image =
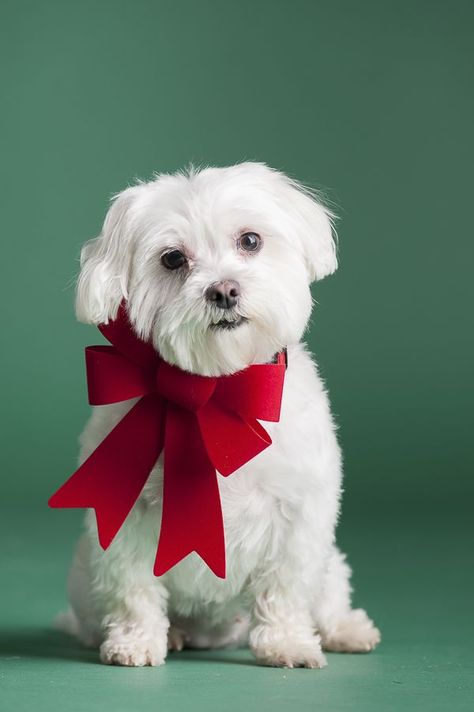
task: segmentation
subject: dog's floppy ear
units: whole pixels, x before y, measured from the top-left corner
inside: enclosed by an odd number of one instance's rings
[[[101,232],[98,237],[87,242],[81,250],[81,268],[76,291],[76,315],[80,321],[93,324],[106,323],[116,316],[121,301],[127,297],[127,288],[131,264],[133,232],[133,206],[141,185],[128,188],[114,197],[103,224]]]
[[[335,272],[338,266],[336,250],[336,236],[333,222],[335,217],[322,203],[316,193],[289,177],[283,176],[285,183],[288,202],[287,208],[296,222],[296,231],[302,247],[304,258],[306,262],[310,281],[319,280]]]

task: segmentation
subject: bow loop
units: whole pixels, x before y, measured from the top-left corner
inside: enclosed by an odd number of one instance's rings
[[[100,345],[87,347],[85,352],[88,388],[88,397],[90,405],[101,405],[110,404],[146,395],[154,390],[155,386],[153,379],[153,370],[141,368],[135,363],[124,356],[113,346]]]
[[[225,406],[230,404],[232,409],[236,411],[245,418],[258,419],[275,422],[280,419],[280,412],[283,386],[286,367],[283,362],[273,364],[260,364],[252,366],[240,372],[218,380],[215,398]]]

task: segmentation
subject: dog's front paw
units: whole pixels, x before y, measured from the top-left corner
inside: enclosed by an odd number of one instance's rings
[[[115,634],[105,639],[100,648],[100,657],[102,662],[106,664],[136,667],[147,666],[158,666],[164,664],[166,655],[166,646],[160,645],[156,640],[128,635],[119,636]]]
[[[358,653],[369,652],[374,649],[381,639],[381,634],[367,614],[363,609],[354,609],[345,617],[340,620],[328,630],[322,632],[322,640],[323,648],[328,651],[341,652],[349,652]]]
[[[309,634],[302,638],[296,638],[277,629],[265,626],[258,626],[251,632],[250,639],[251,649],[259,664],[269,666],[291,668],[297,667],[314,668],[321,668],[327,665],[326,659],[322,651],[319,636]]]

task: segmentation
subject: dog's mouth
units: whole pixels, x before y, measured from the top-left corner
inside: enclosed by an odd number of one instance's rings
[[[248,321],[247,317],[240,316],[235,319],[231,320],[223,319],[210,325],[210,328],[215,331],[220,330],[232,330],[237,328]]]

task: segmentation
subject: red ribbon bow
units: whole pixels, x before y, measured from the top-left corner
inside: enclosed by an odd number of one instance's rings
[[[256,419],[279,421],[285,369],[284,354],[279,354],[276,364],[254,365],[233,375],[214,378],[191,374],[163,361],[152,345],[142,341],[134,334],[123,305],[116,320],[98,328],[113,346],[92,346],[85,349],[89,399],[90,405],[104,405],[139,397],[138,401],[89,457],[49,500],[50,507],[95,508],[100,545],[107,549],[131,510],[160,454],[164,450],[164,477],[162,523],[154,569],[155,576],[162,575],[192,551],[196,551],[217,576],[225,578],[225,539],[216,470],[226,477],[272,444],[269,435]]]

